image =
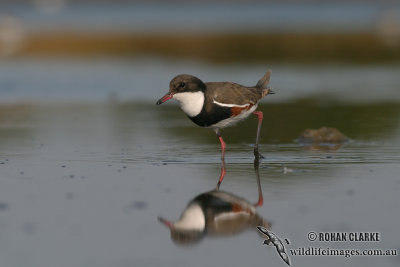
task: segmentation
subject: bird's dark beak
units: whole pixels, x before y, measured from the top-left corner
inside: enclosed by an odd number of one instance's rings
[[[173,94],[171,93],[169,93],[167,94],[160,99],[158,100],[156,104],[159,105],[163,103],[172,98],[173,98]]]
[[[170,229],[172,229],[173,225],[173,223],[164,218],[160,217],[158,217],[158,219],[159,221]]]

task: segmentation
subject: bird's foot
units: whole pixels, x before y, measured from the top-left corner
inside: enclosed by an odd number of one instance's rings
[[[259,153],[258,148],[254,148],[254,155],[256,159],[256,160],[260,161],[258,160],[265,159],[265,157],[261,154]]]

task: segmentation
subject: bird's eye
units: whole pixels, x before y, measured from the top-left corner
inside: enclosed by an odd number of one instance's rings
[[[179,86],[183,88],[183,86],[184,88],[186,84],[184,83],[186,82],[181,82]]]

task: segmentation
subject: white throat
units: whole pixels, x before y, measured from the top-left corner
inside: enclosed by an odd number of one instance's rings
[[[198,115],[201,111],[203,107],[204,103],[204,98],[205,100],[204,94],[201,90],[197,92],[187,92],[177,93],[173,95],[173,98],[176,99],[179,103],[182,110],[190,117],[194,117]]]

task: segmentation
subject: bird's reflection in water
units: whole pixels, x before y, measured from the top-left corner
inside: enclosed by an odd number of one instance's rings
[[[216,189],[200,194],[190,201],[186,208],[183,212],[179,220],[172,222],[166,219],[159,217],[159,221],[168,227],[171,233],[171,239],[178,244],[193,244],[199,242],[206,236],[229,236],[237,234],[247,229],[251,229],[256,231],[256,226],[262,226],[268,229],[270,224],[265,220],[256,212],[256,207],[263,205],[263,197],[260,183],[259,170],[259,159],[257,156],[254,162],[254,167],[257,180],[258,194],[258,201],[252,204],[243,198],[228,192],[219,190],[219,185],[223,178],[222,175],[226,174],[224,161],[222,158],[222,168],[221,176],[217,185]]]

